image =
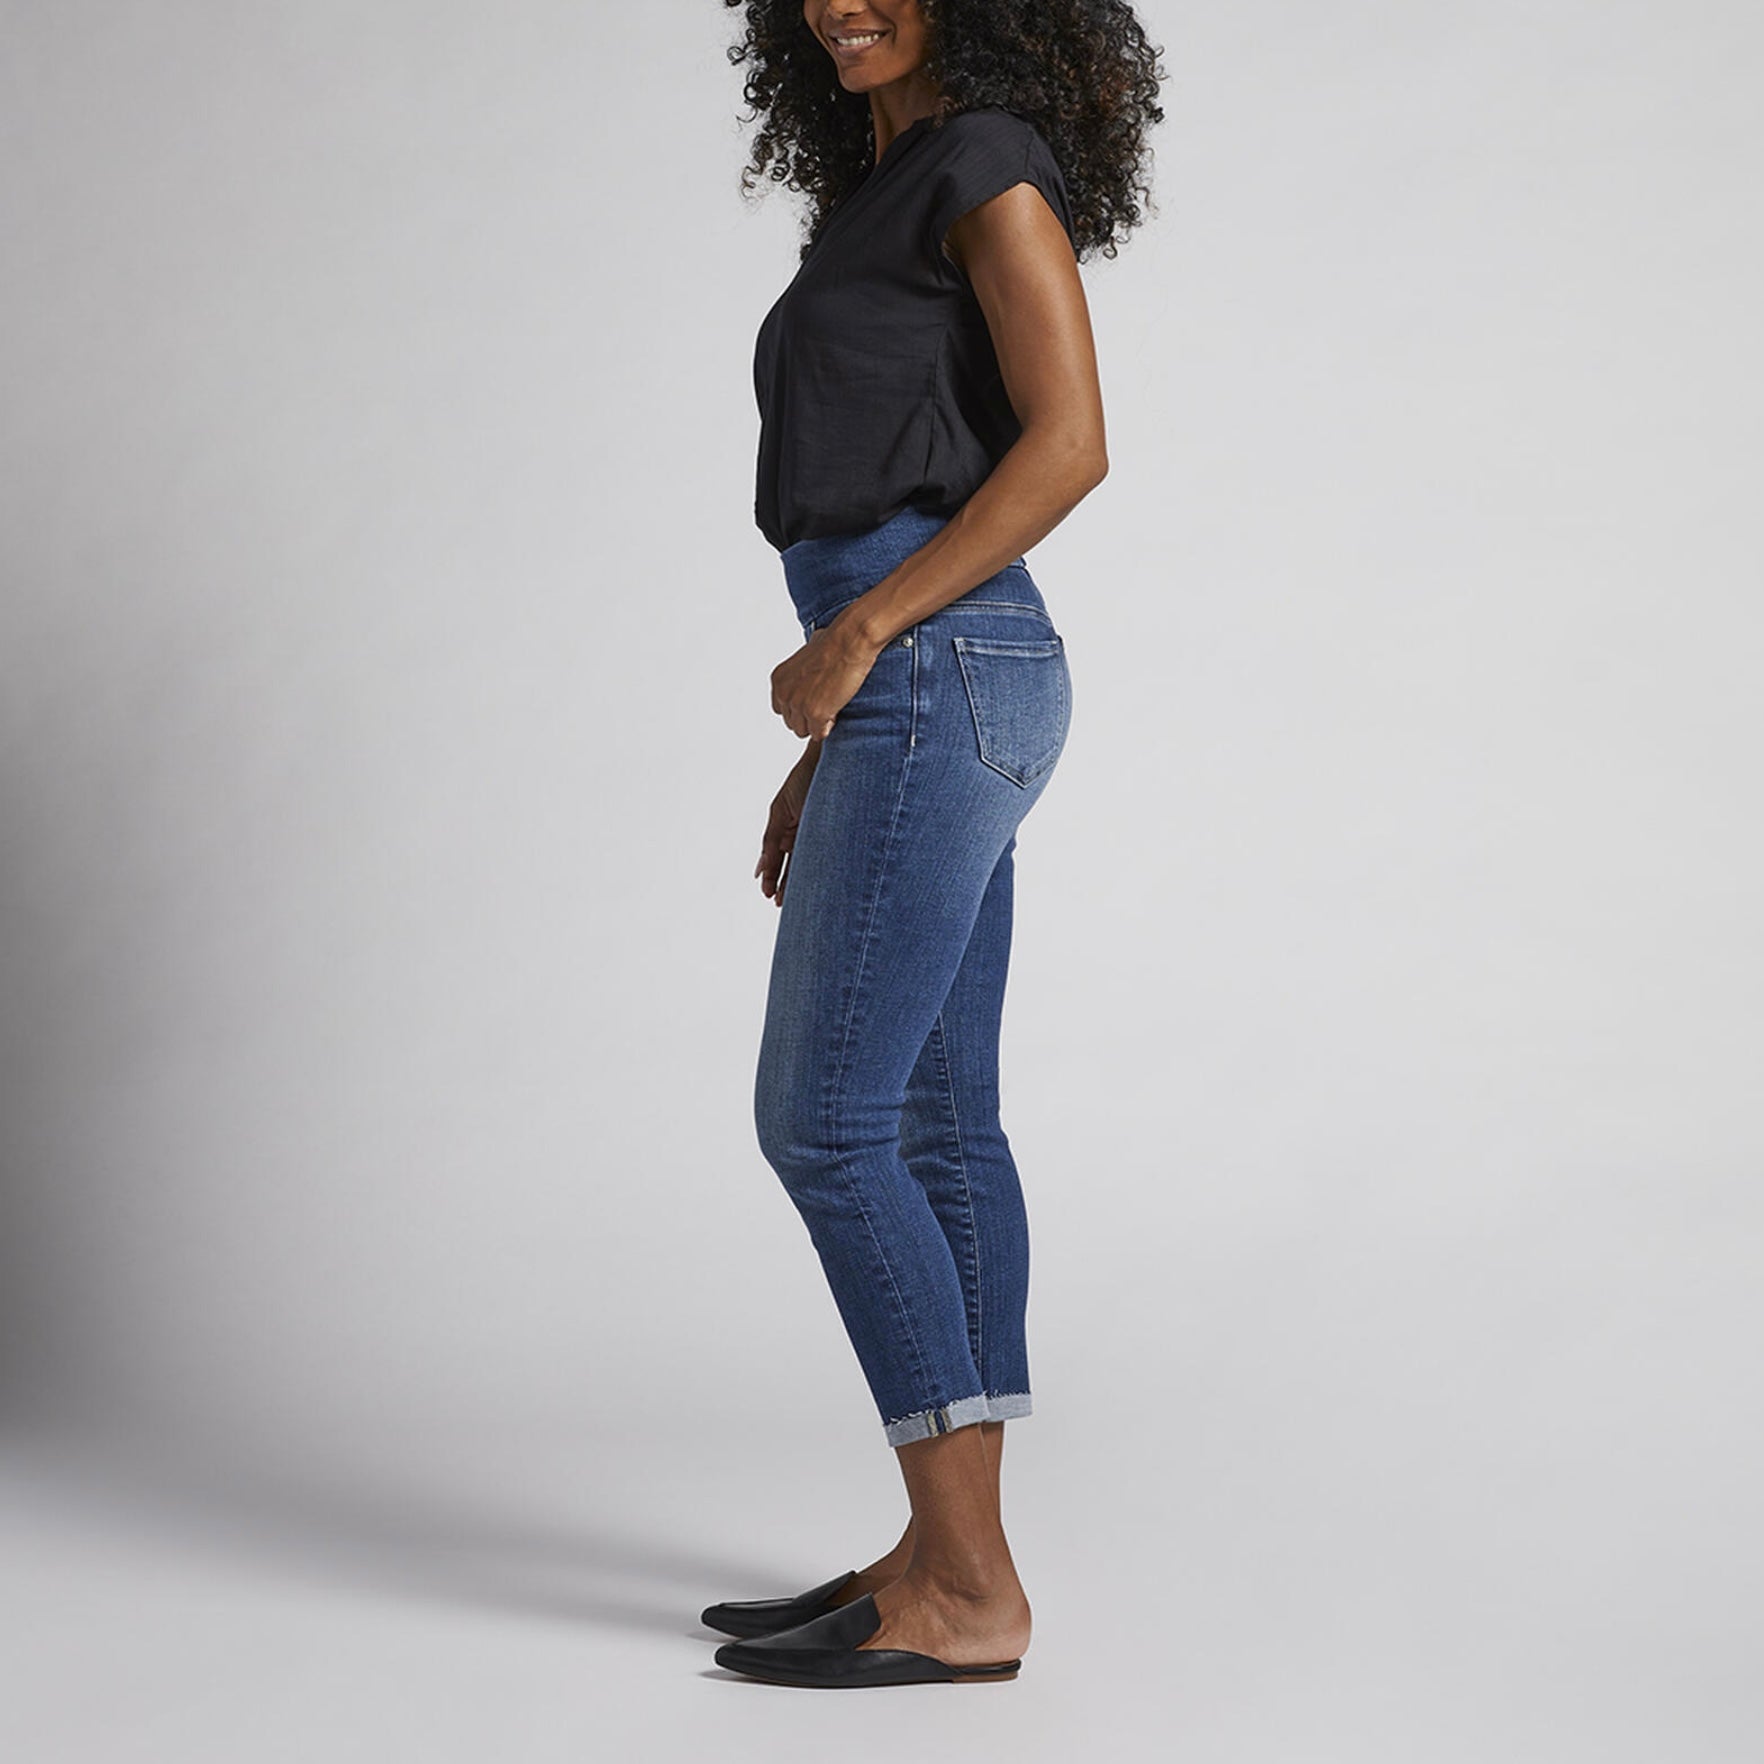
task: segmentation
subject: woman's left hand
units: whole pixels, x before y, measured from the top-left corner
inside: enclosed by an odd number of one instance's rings
[[[865,642],[851,626],[842,627],[837,621],[814,631],[807,642],[772,671],[772,707],[796,736],[823,739],[831,730],[837,714],[862,686],[880,650]]]

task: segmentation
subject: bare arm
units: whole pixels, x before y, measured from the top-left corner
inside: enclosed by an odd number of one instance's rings
[[[1051,531],[1108,472],[1102,404],[1088,309],[1070,239],[1039,190],[1020,183],[972,209],[949,228],[948,243],[968,277],[988,325],[1007,394],[1022,431],[983,483],[930,539],[812,635],[808,643],[772,671],[772,708],[797,736],[824,736],[892,638],[989,578]]]
[[[1104,418],[1093,336],[1084,291],[1070,242],[1057,217],[1034,185],[1019,184],[962,215],[948,231],[949,252],[968,277],[988,325],[1008,396],[1023,431],[989,476],[939,532],[839,615],[830,626],[873,658],[895,635],[987,579],[1046,536],[1107,473]]]

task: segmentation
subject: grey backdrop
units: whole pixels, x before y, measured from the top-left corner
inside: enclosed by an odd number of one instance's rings
[[[722,1681],[693,1619],[708,1599],[792,1590],[885,1549],[905,1515],[896,1474],[804,1231],[754,1146],[748,1100],[775,912],[750,877],[766,806],[797,746],[768,708],[768,671],[798,641],[776,558],[752,526],[751,334],[794,265],[793,201],[738,198],[745,138],[727,14],[714,4],[68,4],[2,7],[0,742],[0,1311],[14,1723],[33,1758],[454,1758],[895,1756],[904,1719],[928,1755],[1240,1760],[1740,1760],[1757,1738],[1760,1248],[1759,615],[1761,16],[1736,0],[1144,4],[1169,68],[1152,225],[1086,274],[1106,383],[1112,475],[1030,559],[1068,641],[1076,715],[1062,769],[1023,831],[1004,1086],[1032,1210],[1034,1419],[1008,1429],[1007,1510],[1038,1633],[1015,1687],[824,1700]]]

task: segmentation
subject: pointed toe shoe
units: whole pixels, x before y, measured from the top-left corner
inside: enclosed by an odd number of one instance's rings
[[[980,1665],[952,1665],[932,1656],[908,1650],[862,1647],[881,1628],[881,1616],[872,1594],[867,1594],[786,1631],[719,1646],[714,1659],[720,1667],[773,1683],[796,1686],[854,1688],[925,1683],[967,1683],[1008,1681],[1017,1677],[1021,1659]]]
[[[729,1635],[744,1638],[765,1636],[798,1626],[837,1608],[830,1600],[856,1576],[856,1570],[846,1572],[802,1593],[789,1597],[742,1601],[726,1601],[708,1606],[701,1615],[701,1622],[707,1627]]]

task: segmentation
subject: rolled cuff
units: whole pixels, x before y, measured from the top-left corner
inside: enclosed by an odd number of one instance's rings
[[[976,1395],[945,1405],[920,1411],[884,1423],[885,1442],[892,1448],[983,1421],[1001,1421],[1026,1417],[1032,1413],[1030,1393],[1020,1392],[995,1395]]]

